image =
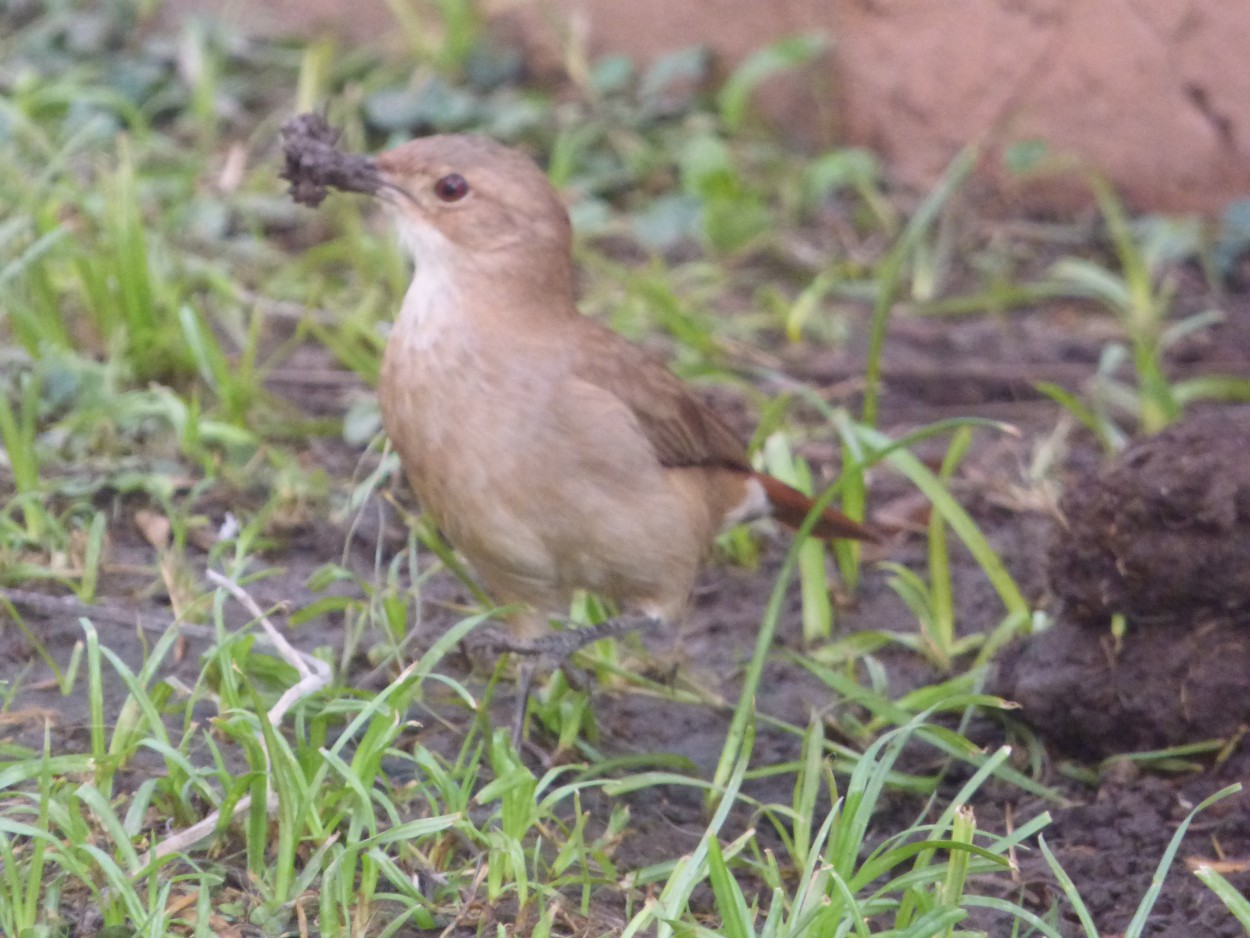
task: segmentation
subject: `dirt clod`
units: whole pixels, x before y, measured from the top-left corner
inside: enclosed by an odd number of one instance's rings
[[[1196,417],[1130,447],[1108,469],[1074,483],[1061,504],[1068,524],[1056,537],[1049,554],[1049,580],[1061,604],[1058,622],[1000,659],[997,690],[1020,703],[1030,722],[1064,750],[1086,758],[1157,749],[1193,741],[1229,737],[1250,717],[1250,520],[1250,409],[1227,409]],[[1111,634],[1111,616],[1122,612],[1128,625],[1122,637]]]
[[[371,158],[362,155],[345,153],[335,148],[340,133],[333,129],[321,114],[304,113],[287,120],[281,128],[285,165],[280,177],[290,182],[290,194],[297,203],[317,207],[328,194],[328,188],[337,188],[346,191],[373,194],[381,187],[382,182]]]
[[[1170,622],[1182,628],[1190,627],[1206,613],[1227,614],[1250,608],[1250,408],[1226,409],[1191,418],[1129,448],[1106,471],[1071,486],[1061,506],[1069,527],[1054,540],[1049,555],[1050,583],[1063,605],[1065,619],[1103,627],[1111,615],[1121,612],[1134,622]]]
[[[1069,754],[1091,761],[1120,753],[1149,751],[1192,742],[1232,736],[1250,717],[1250,629],[1245,622],[1198,622],[1183,630],[1168,622],[1129,628],[1119,648],[1109,633],[1060,621],[1001,658],[995,690],[1019,703],[1027,720],[1051,742]]]

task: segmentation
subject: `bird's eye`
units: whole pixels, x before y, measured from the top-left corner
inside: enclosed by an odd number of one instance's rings
[[[458,173],[451,173],[440,178],[434,185],[434,193],[441,200],[445,202],[457,202],[468,194],[470,187],[466,179]]]

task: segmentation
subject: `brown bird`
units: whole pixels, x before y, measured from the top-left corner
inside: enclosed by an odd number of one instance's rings
[[[468,561],[496,601],[520,606],[498,650],[568,653],[590,640],[653,623],[676,625],[684,615],[701,561],[720,530],[770,513],[791,527],[801,524],[813,503],[804,494],[753,468],[738,436],[663,366],[629,341],[578,311],[574,296],[570,221],[564,205],[538,166],[520,153],[481,136],[445,135],[417,139],[375,157],[380,197],[389,205],[416,270],[386,347],[379,388],[383,423],[422,506]],[[634,616],[596,628],[550,634],[549,617],[566,613],[576,590],[587,590],[616,601]],[[816,536],[873,539],[869,529],[830,508],[815,525]],[[532,669],[523,665],[518,734]]]

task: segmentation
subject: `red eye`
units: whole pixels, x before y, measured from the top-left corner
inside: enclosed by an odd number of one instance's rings
[[[439,179],[434,186],[434,193],[441,200],[445,202],[455,202],[463,198],[468,194],[470,187],[466,179],[458,173],[451,173]]]

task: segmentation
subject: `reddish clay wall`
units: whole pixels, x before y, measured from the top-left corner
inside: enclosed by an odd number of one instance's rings
[[[505,17],[537,53],[551,59],[572,34],[594,54],[617,50],[643,60],[700,41],[713,47],[727,66],[774,38],[801,32],[824,30],[832,40],[831,52],[821,64],[835,107],[812,107],[811,83],[790,82],[771,89],[766,110],[807,137],[866,145],[881,153],[893,171],[920,185],[930,182],[960,145],[983,136],[1000,145],[1023,139],[1044,139],[1055,151],[1085,159],[1103,168],[1138,207],[1216,212],[1230,199],[1250,195],[1250,0],[627,0],[504,0]],[[337,31],[357,41],[394,34],[384,0],[274,0],[264,5],[233,1],[233,7],[272,30]],[[175,6],[203,8],[203,0],[174,0]],[[216,0],[211,5],[230,10],[233,0]]]

